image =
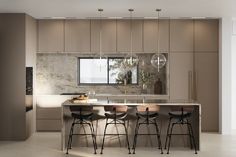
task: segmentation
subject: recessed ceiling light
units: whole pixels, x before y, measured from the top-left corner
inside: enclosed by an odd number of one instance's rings
[[[157,19],[157,17],[144,17],[144,19]]]
[[[205,19],[207,17],[192,17],[192,19]]]
[[[122,17],[107,17],[110,19],[122,19]]]
[[[50,17],[53,19],[65,19],[66,17],[54,16],[55,17]]]

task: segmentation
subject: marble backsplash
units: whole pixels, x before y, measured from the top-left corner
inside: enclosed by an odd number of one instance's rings
[[[110,94],[124,94],[126,89],[127,94],[140,94],[143,92],[142,88],[142,84],[139,80],[139,85],[130,85],[126,86],[120,85],[78,85],[77,80],[77,66],[78,57],[87,57],[90,55],[84,55],[73,53],[74,54],[58,53],[38,53],[37,56],[36,82],[37,86],[36,93],[40,95],[55,95],[63,93],[73,93],[82,92],[95,91],[96,93],[105,94],[109,93]],[[166,76],[164,73],[164,69],[158,74],[156,69],[152,67],[150,62],[152,54],[139,54],[140,63],[139,66],[139,71],[143,70],[152,72],[155,76],[151,82],[147,89],[147,94],[153,94],[154,90],[153,84],[157,80],[157,76],[161,78],[162,82],[166,83]],[[164,83],[163,86],[167,86]],[[166,90],[166,88],[163,89]]]

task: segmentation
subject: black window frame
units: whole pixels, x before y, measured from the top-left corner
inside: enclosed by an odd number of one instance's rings
[[[98,86],[96,85],[103,86],[101,85],[107,86],[111,86],[109,85],[114,86],[114,85],[119,86],[124,86],[124,84],[113,83],[109,83],[109,77],[110,79],[109,72],[110,71],[109,68],[110,67],[109,60],[112,59],[124,59],[124,57],[109,57],[105,58],[107,59],[107,83],[81,83],[80,80],[80,59],[99,59],[99,57],[78,57],[77,60],[77,84],[78,86],[82,85],[85,86],[94,85]],[[132,86],[135,85],[139,85],[139,65],[136,66],[137,72],[137,82],[135,83],[129,84],[127,84]]]

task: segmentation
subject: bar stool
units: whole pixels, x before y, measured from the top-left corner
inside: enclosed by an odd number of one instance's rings
[[[157,138],[159,149],[161,149],[161,154],[163,154],[162,146],[161,142],[160,133],[157,120],[158,116],[158,113],[160,109],[160,106],[156,105],[139,105],[141,106],[137,106],[137,114],[136,112],[137,119],[136,123],[134,139],[133,144],[133,154],[135,154],[136,145],[137,143],[137,139],[138,135],[157,135]],[[148,127],[150,124],[155,126],[156,130],[156,134],[140,134],[138,133],[140,125],[144,125],[144,124]]]
[[[76,135],[91,135],[92,137],[93,144],[94,150],[94,154],[96,154],[97,145],[96,142],[96,138],[93,123],[93,107],[91,106],[70,106],[71,115],[73,119],[73,121],[71,125],[69,137],[68,139],[67,150],[66,154],[68,154],[68,150],[71,149],[72,141],[73,136]],[[83,134],[76,134],[74,133],[74,129],[75,125],[79,125],[83,127],[85,126],[83,125],[88,125],[90,129],[91,133],[92,134],[86,134],[86,132]]]
[[[172,111],[170,112],[169,113],[169,122],[167,130],[167,134],[165,144],[165,150],[168,144],[167,154],[169,154],[170,145],[171,141],[171,136],[174,135],[188,135],[189,137],[191,149],[194,145],[195,153],[196,155],[197,153],[197,152],[195,140],[191,123],[190,124],[189,119],[191,116],[193,111],[193,107],[172,107]],[[188,131],[188,133],[186,134],[173,134],[173,128],[176,124],[181,125],[187,125]],[[176,121],[173,121],[174,120]]]
[[[129,153],[130,154],[131,154],[130,150],[130,146],[129,143],[127,127],[126,128],[125,122],[127,115],[127,111],[128,107],[127,106],[115,105],[110,105],[108,106],[104,106],[106,121],[104,132],[102,144],[101,150],[100,154],[104,154],[103,153],[105,138],[106,135],[118,135],[119,137],[119,134],[106,134],[106,130],[109,124],[117,125],[123,125],[125,130],[126,140]]]

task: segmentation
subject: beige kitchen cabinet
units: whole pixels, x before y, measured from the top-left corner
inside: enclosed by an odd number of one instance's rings
[[[188,20],[182,19],[184,20],[177,19],[179,20],[170,20],[170,52],[193,52],[194,48],[194,43],[193,45],[194,37],[194,24],[193,20]]]
[[[38,20],[38,52],[63,52],[64,50],[64,20]]]
[[[101,46],[102,52],[107,53],[112,53],[116,52],[117,48],[116,47],[116,20],[112,20],[108,19],[110,20],[102,20],[101,29],[101,42],[102,42]],[[100,20],[91,20],[91,53],[95,52],[99,52],[99,40],[100,24]]]
[[[170,53],[170,97],[173,101],[174,100],[178,99],[187,100],[193,96],[193,53],[186,52],[183,53]]]
[[[217,53],[219,48],[219,20],[195,20],[195,30],[194,34],[195,36],[194,42],[195,40],[195,52],[213,52]]]
[[[195,60],[196,82],[196,89],[197,93],[196,97],[198,102],[201,104],[202,110],[202,130],[205,131],[212,131],[216,132],[219,131],[219,80],[218,57],[219,57],[217,52],[210,53],[204,52],[202,53],[195,53]]]
[[[129,52],[131,48],[131,40],[130,36],[131,30],[131,24],[130,20],[118,20],[117,23],[117,51],[120,52]],[[133,52],[143,52],[143,20],[132,20],[132,48]]]
[[[90,20],[65,20],[65,51],[68,52],[90,52]]]
[[[36,127],[37,131],[60,131],[61,127],[61,109],[60,107],[42,108],[37,106],[36,111]]]
[[[144,48],[144,52],[148,53],[152,52],[156,52],[157,50],[157,40],[158,36],[157,33],[158,29],[157,24],[157,20],[144,20],[143,40]],[[169,52],[169,20],[160,20],[159,27],[160,25],[159,33],[160,31],[159,37],[160,51],[165,53]]]

